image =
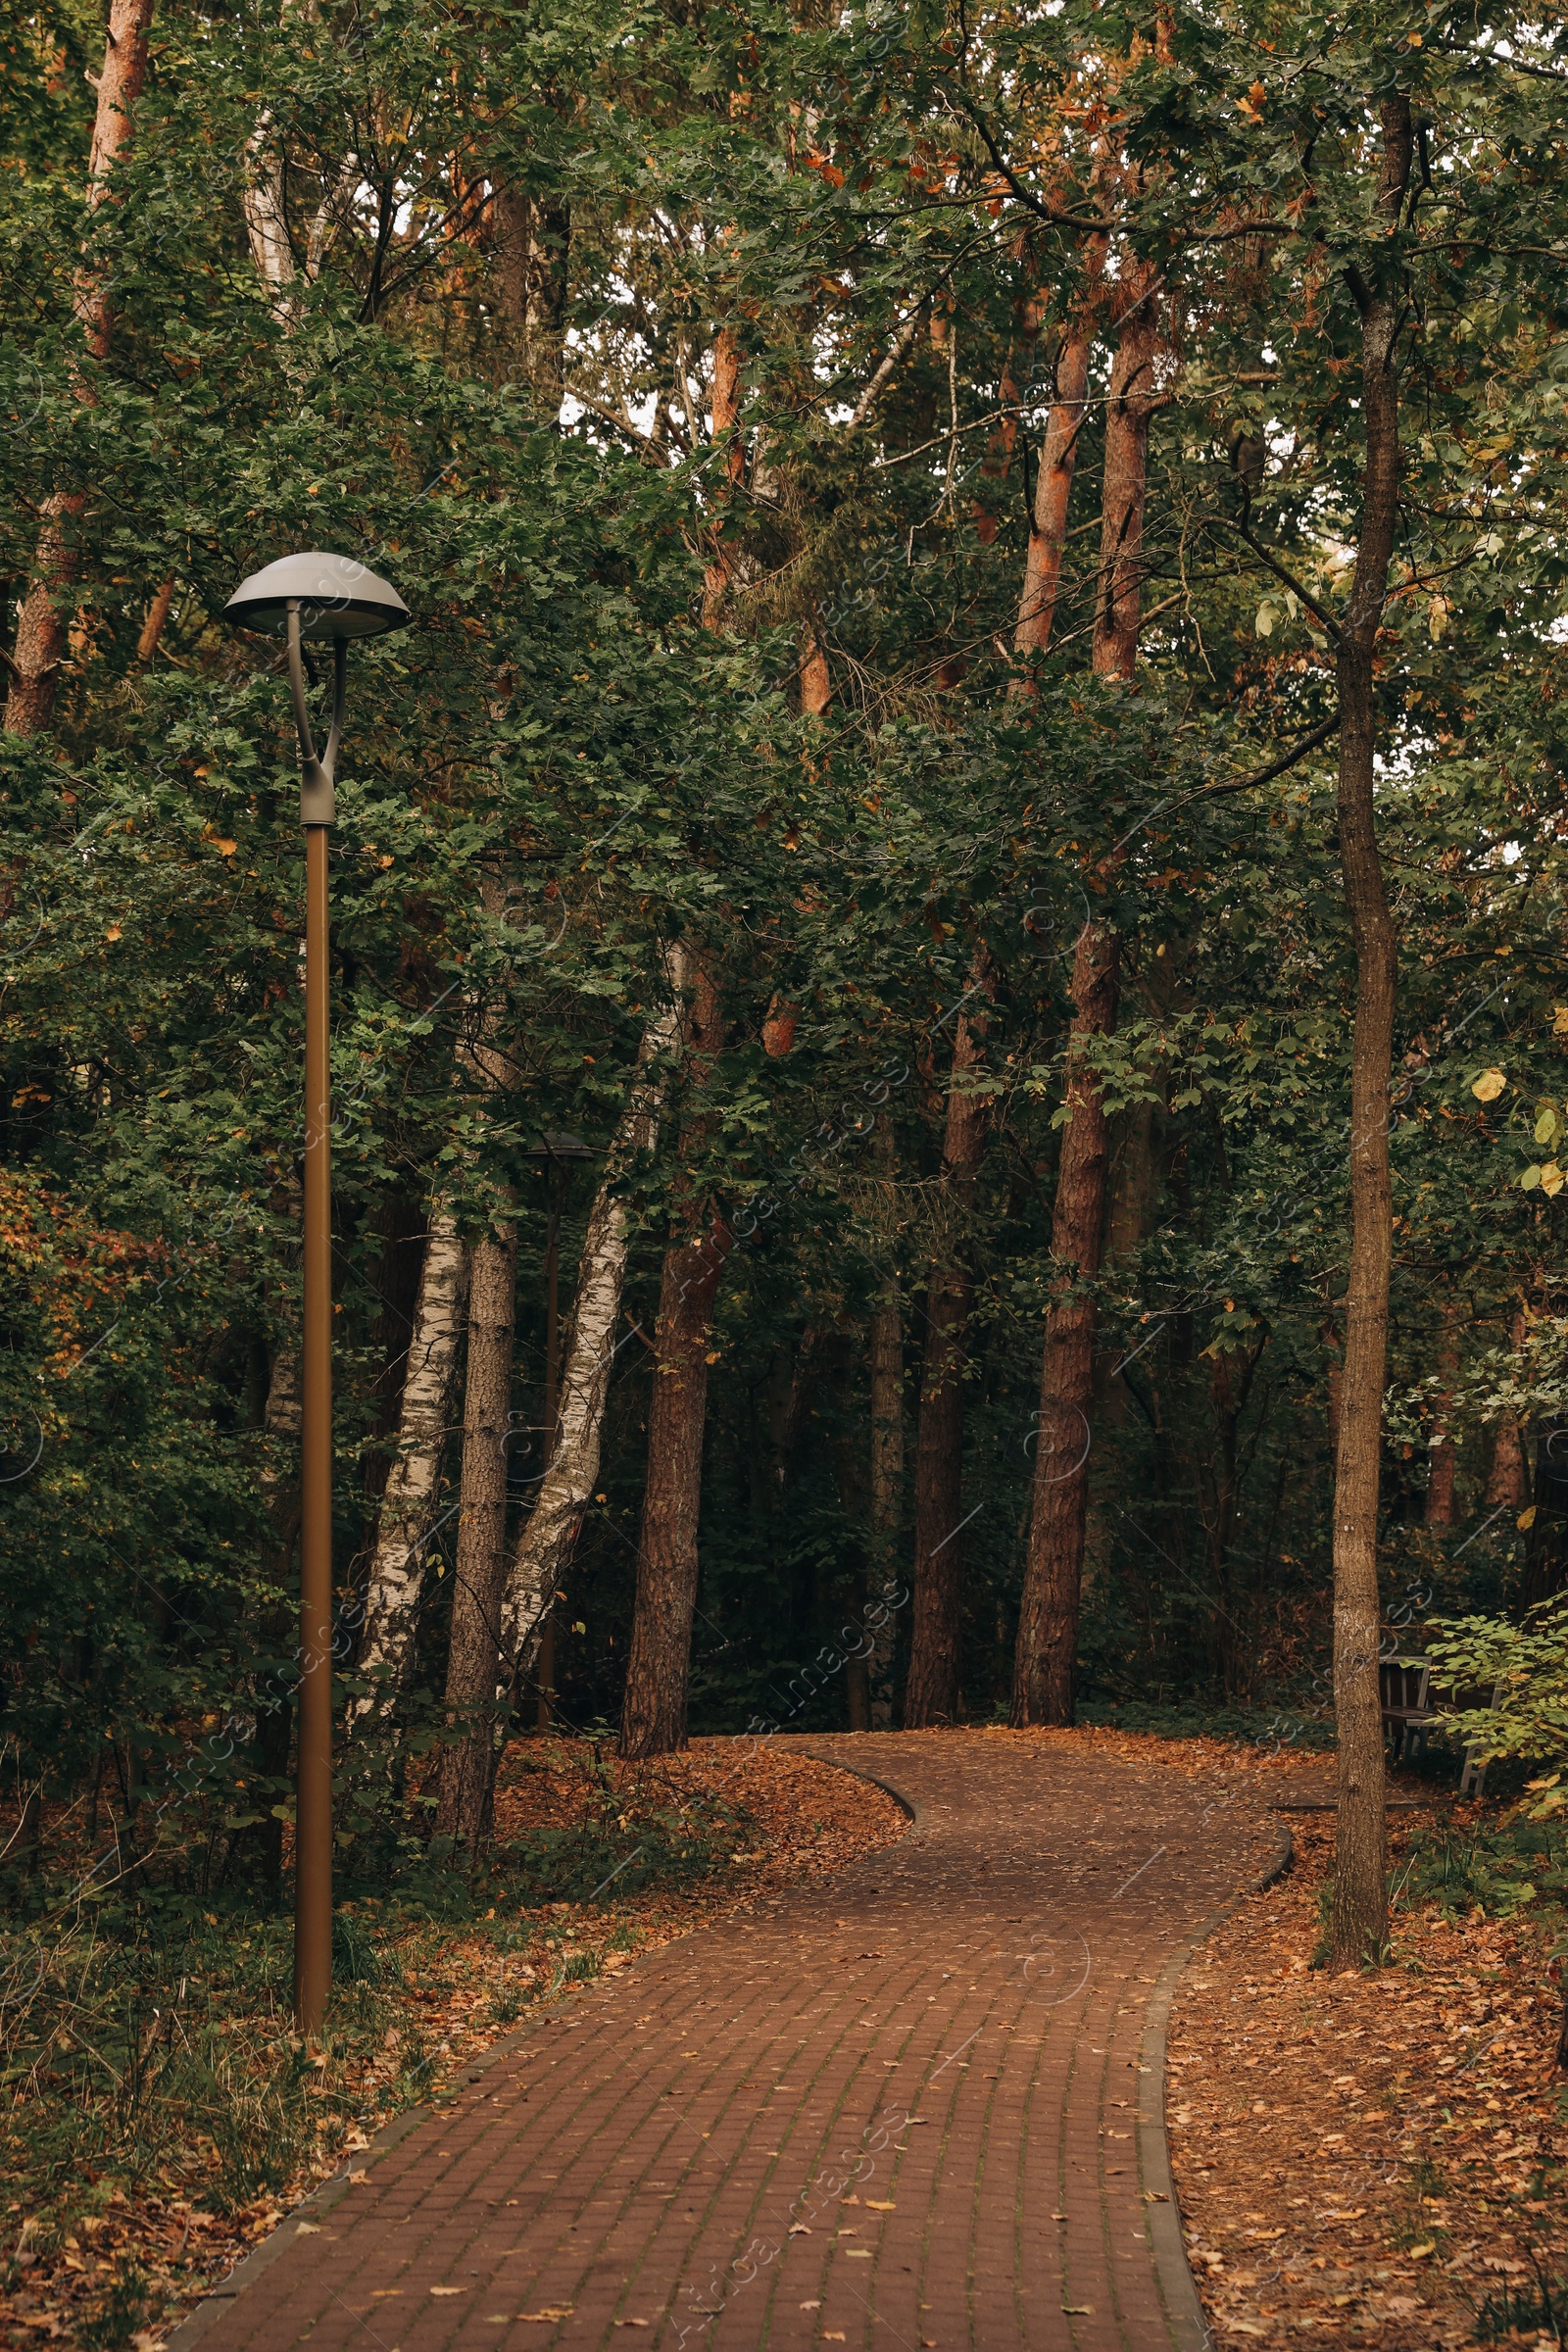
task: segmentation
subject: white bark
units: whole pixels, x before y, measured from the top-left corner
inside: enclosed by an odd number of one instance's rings
[[[358,1671],[376,1678],[372,1690],[353,1702],[350,1731],[385,1716],[402,1681],[411,1650],[425,1551],[434,1522],[443,1453],[450,1424],[469,1257],[451,1213],[442,1209],[432,1216],[418,1291],[402,1398],[398,1450],[387,1480],[369,1576]]]
[[[626,1209],[616,1188],[633,1156],[654,1147],[664,1090],[665,1066],[683,1040],[691,976],[689,952],[678,946],[665,958],[671,1001],[649,1024],[641,1040],[628,1102],[606,1157],[604,1174],[590,1213],[564,1348],[557,1442],[534,1506],[515,1544],[503,1609],[502,1647],[515,1674],[523,1673],[535,1654],[543,1620],[572,1552],[580,1523],[599,1473],[604,1418],[614,1355],[630,1235]]]
[[[269,293],[269,306],[281,325],[291,331],[297,315],[294,292],[297,270],[286,221],[282,153],[273,140],[274,119],[270,111],[263,113],[245,146],[247,177],[241,201],[254,266]]]

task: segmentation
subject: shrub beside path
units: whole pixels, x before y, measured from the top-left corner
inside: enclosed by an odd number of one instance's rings
[[[765,1899],[653,1954],[508,2037],[441,2112],[403,2119],[303,2209],[175,2333],[174,2352],[478,2352],[478,2347],[590,2347],[645,2339],[679,2352],[827,2344],[941,2352],[1198,2348],[1205,2338],[1180,2245],[1161,2121],[1163,2015],[1184,1947],[1280,1850],[1255,1778],[1023,1734],[961,1732],[815,1738],[789,1743],[881,1780],[914,1810],[911,1833],[830,1880]]]

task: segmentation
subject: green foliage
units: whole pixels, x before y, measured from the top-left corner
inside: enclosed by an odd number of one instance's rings
[[[1560,1595],[1534,1608],[1522,1622],[1483,1617],[1432,1621],[1425,1647],[1434,1662],[1433,1696],[1440,1706],[1445,1694],[1472,1694],[1471,1703],[1445,1711],[1442,1726],[1453,1739],[1474,1745],[1482,1755],[1556,1762],[1568,1754],[1568,1596]],[[1553,1811],[1561,1801],[1550,1783],[1530,1784],[1542,1793],[1541,1812]],[[1477,1703],[1473,1694],[1494,1690],[1493,1704]]]

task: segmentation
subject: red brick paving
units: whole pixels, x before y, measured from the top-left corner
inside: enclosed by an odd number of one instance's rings
[[[846,1870],[664,1947],[514,2036],[452,2105],[360,2164],[368,2173],[303,2233],[291,2218],[242,2292],[204,2304],[181,2335],[210,2352],[438,2352],[656,2344],[671,2352],[792,2352],[820,2344],[962,2352],[1138,2352],[1203,2341],[1175,2248],[1174,2214],[1146,2195],[1167,2188],[1158,2082],[1141,2057],[1152,1989],[1186,1939],[1266,1862],[1277,1838],[1252,1795],[1150,1764],[1004,1734],[851,1735],[802,1743],[890,1783],[921,1811],[909,1837]]]

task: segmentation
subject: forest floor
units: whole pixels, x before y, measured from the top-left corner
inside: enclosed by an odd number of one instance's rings
[[[1567,2094],[1554,2063],[1562,1997],[1549,1970],[1562,1915],[1521,1907],[1499,1920],[1462,1895],[1489,1892],[1485,1873],[1454,1901],[1474,1850],[1475,1807],[1441,1820],[1391,1822],[1396,1874],[1413,1897],[1396,1905],[1390,1966],[1375,1975],[1331,1975],[1308,1966],[1320,1941],[1320,1900],[1334,1860],[1332,1815],[1291,1815],[1295,1864],[1270,1889],[1249,1897],[1193,1957],[1178,1988],[1168,2041],[1167,2128],[1192,2264],[1217,2342],[1285,2347],[1318,2340],[1410,2352],[1480,2342],[1557,2346],[1568,2333]]]

